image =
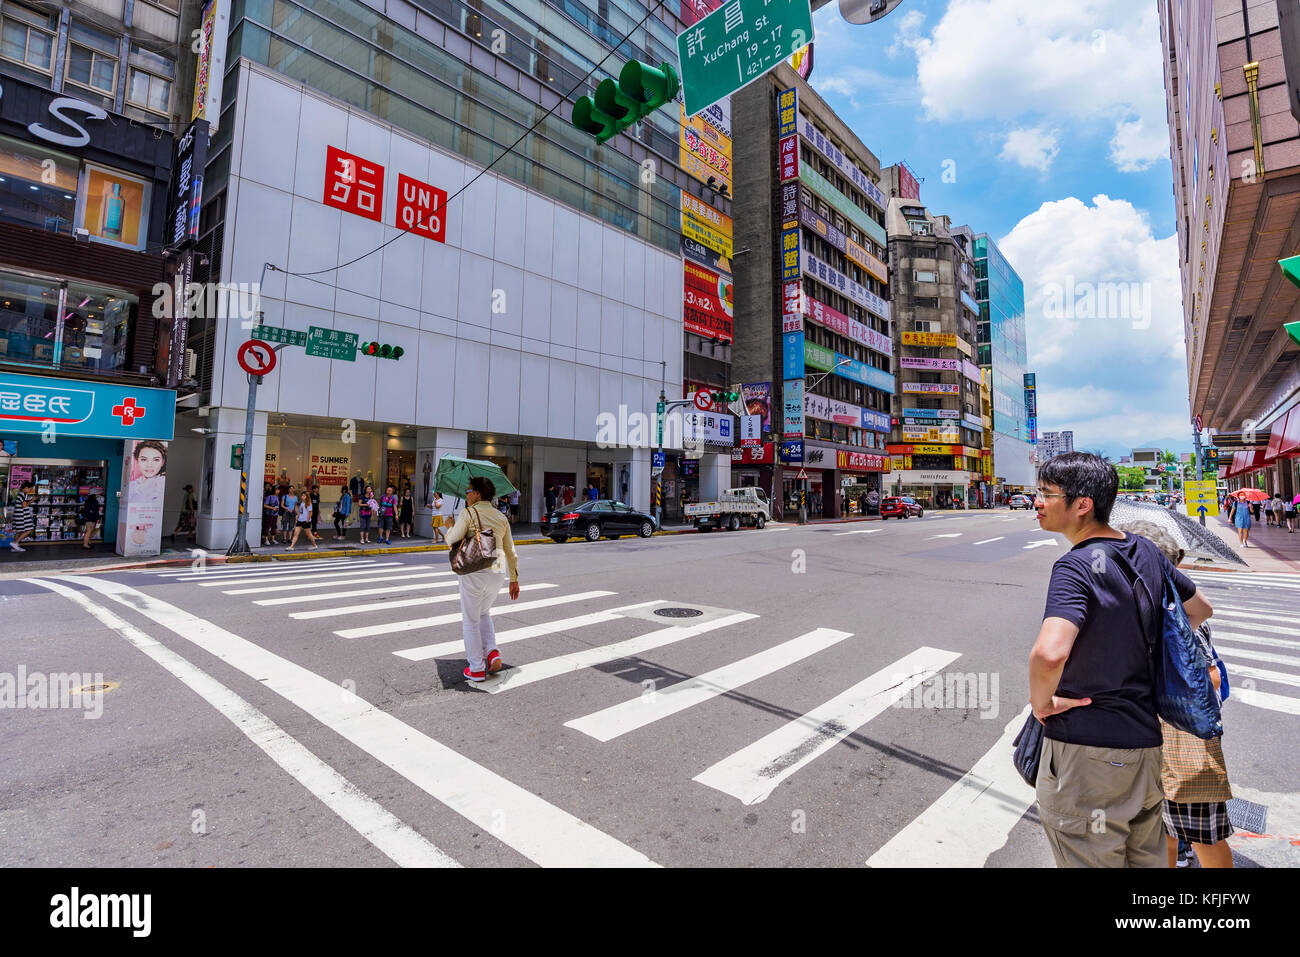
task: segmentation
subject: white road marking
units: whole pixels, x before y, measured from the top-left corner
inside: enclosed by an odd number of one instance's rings
[[[845,532],[833,533],[834,536],[845,535],[868,534],[880,531],[882,529],[876,528],[872,528],[870,529],[862,529],[849,531]]]
[[[306,581],[313,585],[318,582],[333,586],[335,579],[359,576],[356,581],[365,581],[367,576],[384,573],[389,574],[393,573],[395,568],[401,567],[402,563],[396,562],[386,562],[359,569],[349,569],[334,571],[314,572],[306,568],[296,569],[293,573],[273,576],[267,575],[256,577],[197,581],[198,587],[227,587],[231,585],[254,584],[272,579],[277,582]],[[408,566],[413,572],[417,569],[413,566]]]
[[[1027,706],[1007,724],[1000,738],[965,775],[908,825],[898,832],[865,862],[869,867],[923,867],[942,868],[983,867],[990,855],[1004,846],[1011,831],[1036,800],[1035,790],[1022,780],[1011,761],[1012,743],[1030,710]]]
[[[406,825],[245,700],[189,661],[110,611],[68,586],[39,579],[26,579],[30,583],[46,588],[76,603],[147,656],[216,709],[279,766],[352,828],[398,865],[406,867],[457,867],[461,866],[411,827]]]
[[[1023,546],[1024,549],[1033,549],[1047,545],[1056,545],[1060,543],[1055,539],[1040,539]]]
[[[460,621],[462,613],[456,612],[451,614],[343,630],[333,632],[339,637],[351,639],[393,634]],[[507,602],[495,605],[489,612],[494,616],[603,597],[616,594],[612,591],[589,591],[580,593],[520,603]]]
[[[650,696],[643,695],[591,714],[565,722],[565,726],[582,732],[602,742],[607,741],[735,689],[827,649],[849,637],[851,633],[825,628],[820,628],[743,659],[657,691]]]
[[[764,801],[781,782],[877,716],[909,690],[935,674],[961,655],[924,646],[856,684],[841,694],[706,769],[693,780],[739,799],[744,806]]]
[[[1231,687],[1229,700],[1233,700],[1238,691],[1236,680],[1239,676],[1254,678],[1288,685],[1300,688],[1300,676],[1241,665],[1235,663],[1230,672],[1230,681]]]
[[[1294,666],[1300,666],[1300,657],[1296,657],[1256,651],[1252,649],[1248,650],[1221,646],[1216,639],[1215,648],[1225,660],[1225,664],[1234,657],[1238,657],[1278,664]]]
[[[666,603],[662,598],[650,601],[595,613],[494,632],[497,646],[508,643],[608,622],[624,617],[624,611]],[[459,639],[393,652],[398,656],[414,661],[420,661],[448,655],[464,655],[463,639]]]
[[[998,536],[993,538],[987,539],[973,543],[973,544],[978,545],[1004,540],[1005,536]]]
[[[289,613],[289,617],[296,620],[310,620],[371,612],[392,610],[455,601],[459,601],[459,592],[388,602],[383,601],[356,605]],[[548,583],[531,583],[520,586],[520,591],[528,591],[554,588],[558,586]]]
[[[1248,620],[1254,618],[1264,618],[1268,620],[1277,620],[1277,615],[1270,616],[1255,614],[1245,614],[1234,612],[1222,612],[1217,607],[1211,622],[1221,622],[1270,634],[1300,636],[1300,629],[1264,624]]]
[[[1271,638],[1236,632],[1216,631],[1213,636],[1216,641],[1221,638],[1231,641],[1243,641],[1247,643],[1281,648],[1291,650],[1300,650],[1300,641],[1291,641],[1284,639]],[[1249,627],[1258,627],[1243,623],[1237,623]]]
[[[1238,698],[1245,704],[1270,710],[1295,715],[1300,715],[1300,699],[1249,689],[1241,689],[1233,688],[1231,692],[1232,698]]]
[[[238,577],[258,574],[262,575],[297,572],[302,570],[301,562],[290,563],[277,561],[265,565],[248,563],[202,565],[201,570],[189,567],[182,571],[156,573],[156,577],[176,581],[203,580],[209,577]],[[357,567],[376,563],[376,559],[347,559],[329,560],[312,560],[312,567],[329,568]]]
[[[312,581],[290,584],[263,585],[224,591],[223,594],[234,595],[259,594],[288,591],[346,587],[354,585],[364,585],[378,582],[399,581],[408,581],[418,578],[427,578],[442,577],[454,573],[444,572],[394,572],[390,569],[376,569],[375,572],[384,572],[388,574],[373,574],[363,578],[354,578],[337,581],[320,582]]]
[[[941,538],[951,538],[960,537],[962,533],[947,533],[945,534],[938,534],[929,536],[924,540],[929,540]]]
[[[741,623],[759,617],[749,613],[737,613],[694,625],[680,625],[667,627],[625,640],[510,668],[480,687],[493,694],[592,666],[638,655],[647,651],[734,624]]]
[[[111,580],[66,576],[61,579],[96,591],[143,614],[275,692],[484,831],[539,865],[554,867],[607,867],[656,866],[643,854],[458,753],[355,695],[346,695],[338,685],[247,640],[165,602]]]
[[[274,606],[344,599],[382,594],[392,594],[446,587],[457,587],[457,582],[455,578],[447,580],[417,582],[412,584],[318,594],[288,596],[279,598],[254,600],[253,604],[260,606]],[[399,576],[404,580],[408,578],[442,578],[455,574],[450,572],[430,572],[409,576]]]

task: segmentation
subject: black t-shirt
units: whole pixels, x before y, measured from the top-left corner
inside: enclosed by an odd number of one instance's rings
[[[1162,627],[1163,570],[1169,568],[1179,596],[1185,601],[1195,595],[1196,585],[1174,567],[1148,539],[1127,533],[1125,540],[1094,538],[1081,542],[1054,563],[1043,619],[1058,616],[1080,628],[1063,671],[1056,694],[1071,698],[1091,698],[1093,702],[1047,718],[1044,733],[1049,738],[1074,744],[1123,749],[1158,747],[1163,743],[1154,702],[1154,676],[1146,647],[1133,588],[1110,553],[1117,550],[1144,581],[1153,600],[1148,611],[1147,632],[1158,642]]]

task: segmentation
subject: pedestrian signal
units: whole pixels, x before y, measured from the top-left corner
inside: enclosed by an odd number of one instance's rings
[[[363,343],[360,348],[363,354],[381,358],[400,359],[404,353],[404,349],[399,346],[395,346],[372,341]]]
[[[622,67],[617,84],[612,78],[605,78],[597,87],[594,96],[583,96],[576,101],[571,114],[571,124],[582,131],[593,135],[598,143],[602,143],[642,119],[650,113],[676,98],[680,85],[678,74],[672,66],[666,62],[655,68],[632,59]]]

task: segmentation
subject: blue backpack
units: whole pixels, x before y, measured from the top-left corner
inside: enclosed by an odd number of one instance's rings
[[[1209,671],[1213,662],[1190,625],[1168,568],[1162,568],[1161,632],[1153,638],[1147,631],[1147,609],[1153,608],[1153,599],[1146,584],[1122,555],[1112,549],[1108,549],[1132,587],[1139,611],[1140,622],[1155,675],[1155,702],[1158,715],[1175,728],[1203,739],[1219,737],[1223,734],[1219,693],[1214,690]],[[1226,674],[1221,667],[1220,673],[1223,677],[1226,698]],[[1141,597],[1146,594],[1146,610]]]

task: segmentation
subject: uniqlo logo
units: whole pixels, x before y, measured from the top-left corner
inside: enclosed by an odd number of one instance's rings
[[[396,224],[397,228],[417,233],[439,242],[445,242],[445,209],[448,197],[446,191],[421,182],[400,173],[398,178]]]
[[[323,203],[376,221],[381,220],[384,174],[384,167],[328,145]]]

